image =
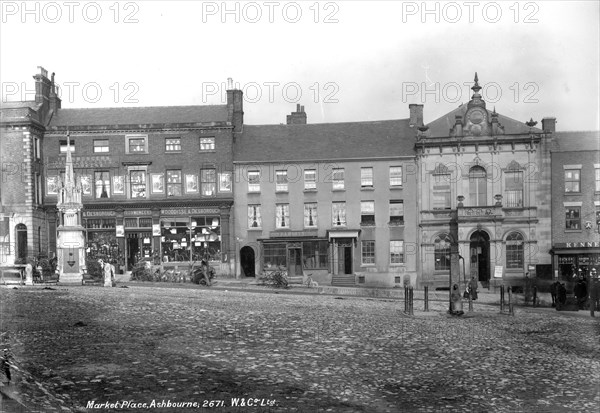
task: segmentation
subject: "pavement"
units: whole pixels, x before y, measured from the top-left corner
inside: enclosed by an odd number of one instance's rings
[[[0,347],[9,349],[14,368],[12,385],[0,387],[4,411],[14,411],[24,404],[28,412],[137,411],[144,402],[153,411],[348,412],[529,412],[596,411],[600,405],[600,384],[599,319],[589,317],[589,312],[558,312],[551,308],[516,307],[514,316],[499,312],[495,295],[481,292],[473,310],[458,318],[447,314],[447,292],[432,292],[429,311],[425,313],[422,299],[415,300],[413,317],[404,313],[404,300],[392,297],[374,297],[368,289],[358,288],[346,295],[324,289],[293,286],[289,291],[233,280],[220,279],[210,288],[186,284],[142,283],[121,283],[116,289],[93,286],[72,286],[0,288]]]

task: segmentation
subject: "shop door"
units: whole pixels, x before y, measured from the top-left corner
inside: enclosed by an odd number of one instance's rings
[[[131,271],[140,258],[140,239],[138,238],[138,234],[128,234],[127,237],[126,247],[127,251],[126,250],[127,264],[127,270]]]
[[[288,251],[288,276],[303,276],[302,265],[302,253],[300,248],[289,248]]]

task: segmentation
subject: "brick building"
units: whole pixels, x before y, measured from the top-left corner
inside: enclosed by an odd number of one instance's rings
[[[408,119],[372,122],[309,124],[303,107],[298,106],[297,110],[287,117],[287,125],[245,126],[240,140],[236,143],[234,160],[235,174],[234,189],[236,248],[239,258],[236,275],[251,276],[275,268],[286,269],[291,276],[311,275],[319,284],[389,286],[403,282],[404,277],[416,281],[416,253],[414,243],[416,228],[415,194],[414,165],[412,142],[414,134]]]
[[[231,207],[233,202],[232,183],[234,135],[241,132],[243,123],[242,91],[227,90],[227,105],[124,108],[63,109],[54,94],[53,82],[43,72],[36,77],[41,103],[48,102],[45,106],[3,110],[3,130],[10,130],[2,138],[3,158],[11,156],[15,146],[8,141],[19,142],[25,160],[26,194],[18,181],[2,188],[3,217],[9,217],[10,237],[22,227],[15,221],[20,218],[27,229],[27,239],[14,234],[17,240],[16,255],[21,254],[20,241],[34,253],[56,251],[56,229],[60,224],[56,208],[59,184],[64,173],[66,153],[70,144],[75,175],[83,190],[82,221],[86,230],[86,251],[90,258],[103,258],[113,263],[121,270],[128,271],[142,258],[152,258],[166,266],[188,264],[192,261],[205,258],[222,273],[232,273],[234,264],[231,248],[233,236],[230,229]],[[30,118],[25,126],[19,125],[15,119],[29,114]]]
[[[560,282],[572,282],[580,275],[587,277],[592,268],[600,269],[600,132],[562,132],[556,134],[551,152],[552,166],[552,246],[554,275]]]
[[[543,119],[541,130],[535,127],[536,122],[523,123],[507,117],[487,108],[479,93],[480,88],[476,74],[472,99],[439,119],[420,127],[415,146],[419,176],[417,192],[420,230],[417,241],[420,245],[421,283],[447,287],[452,276],[452,283],[469,280],[474,276],[484,287],[492,287],[501,283],[522,285],[526,272],[547,272],[550,264],[550,188],[549,147],[554,132],[555,118]],[[422,125],[422,106],[412,105],[412,116]]]
[[[34,101],[10,102],[2,102],[0,113],[0,160],[1,166],[0,193],[0,265],[13,265],[15,260],[22,261],[29,257],[49,254],[47,244],[54,235],[53,216],[48,216],[43,200],[43,177],[44,171],[42,142],[48,121],[61,106],[61,102],[56,93],[53,74],[50,80],[46,70],[40,67],[35,77],[35,97]]]

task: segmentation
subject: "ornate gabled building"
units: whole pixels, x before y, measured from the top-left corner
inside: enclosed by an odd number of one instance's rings
[[[536,128],[536,122],[520,122],[488,109],[479,92],[481,88],[476,73],[472,99],[446,115],[425,125],[420,120],[415,145],[419,176],[417,192],[419,217],[418,243],[420,247],[420,283],[440,287],[469,280],[474,277],[485,287],[492,287],[501,283],[522,285],[526,273],[542,275],[551,271],[550,241],[551,236],[550,146],[555,127],[555,118],[545,118],[542,122],[542,129]],[[422,105],[411,105],[412,117],[423,120]]]

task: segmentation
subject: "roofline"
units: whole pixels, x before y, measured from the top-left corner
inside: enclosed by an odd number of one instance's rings
[[[101,107],[95,107],[87,108],[83,107],[77,108],[69,108],[61,107],[57,112],[68,110],[98,110],[113,109],[117,110],[126,109],[124,110],[133,109],[149,109],[172,108],[185,108],[204,107],[202,108],[211,107],[222,107],[226,108],[228,104],[221,104],[217,105],[181,105],[159,106],[123,106]]]
[[[283,160],[269,160],[261,161],[257,160],[247,161],[233,161],[233,165],[254,164],[292,164],[301,162],[306,163],[335,162],[344,162],[367,161],[401,160],[412,160],[416,159],[416,155],[400,155],[398,156],[376,157],[345,158],[333,158],[311,159]]]
[[[394,122],[405,121],[409,122],[411,120],[408,118],[401,119],[385,119],[379,120],[357,121],[335,122],[316,123],[298,124],[261,124],[257,125],[245,124],[246,127],[303,127],[310,126],[333,125],[356,124],[378,123],[385,122]]]

